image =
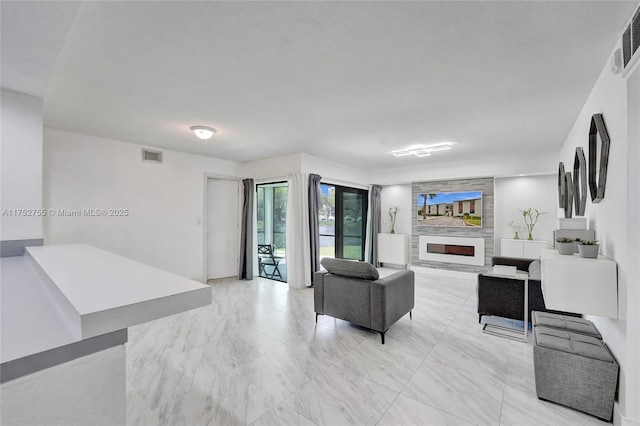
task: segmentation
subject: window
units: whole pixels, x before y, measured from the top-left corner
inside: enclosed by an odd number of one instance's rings
[[[471,200],[469,206],[469,212],[472,214],[476,213],[475,212],[475,200]]]
[[[364,249],[366,230],[366,222],[368,198],[368,192],[365,190],[322,183],[319,204],[319,211],[320,257],[331,257],[364,260]]]

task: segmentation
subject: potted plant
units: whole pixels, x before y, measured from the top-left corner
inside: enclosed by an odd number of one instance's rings
[[[531,208],[524,210],[520,210],[523,216],[523,219],[525,223],[525,227],[528,233],[528,240],[533,240],[533,230],[540,216],[548,213],[544,212]]]
[[[587,240],[578,242],[578,249],[580,257],[585,258],[597,258],[599,250],[599,244],[597,240]]]
[[[519,236],[519,232],[522,228],[521,226],[517,225],[512,221],[508,224],[512,229],[513,229],[514,233],[513,239],[517,240],[521,238]]]
[[[396,206],[390,208],[388,213],[390,217],[391,223],[391,228],[390,232],[391,234],[395,234],[395,230],[396,218],[399,208],[400,207]]]
[[[576,244],[574,239],[569,237],[560,237],[556,239],[556,248],[559,254],[564,255],[573,255],[576,250]]]

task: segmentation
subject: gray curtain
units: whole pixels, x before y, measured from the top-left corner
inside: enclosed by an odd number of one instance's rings
[[[371,264],[377,267],[378,265],[378,234],[381,229],[381,193],[382,187],[379,185],[373,185],[371,189],[371,207],[370,218],[371,218],[369,231],[371,243],[369,257]]]
[[[320,269],[320,257],[319,234],[318,214],[319,210],[319,197],[321,176],[314,174],[310,174],[309,179],[308,197],[309,217],[310,245],[311,281],[313,284],[313,274]]]
[[[239,271],[238,278],[250,280],[253,279],[253,220],[252,220],[254,197],[254,179],[247,178],[242,180],[243,186],[243,198],[242,217],[241,230],[240,253]]]

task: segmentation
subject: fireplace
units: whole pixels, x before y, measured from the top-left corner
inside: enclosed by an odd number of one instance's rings
[[[469,256],[473,257],[475,254],[475,247],[471,245],[442,244],[427,243],[427,253],[432,253],[453,255],[462,256]]]
[[[485,261],[484,256],[484,238],[449,237],[441,236],[419,236],[419,259],[422,260],[473,265],[484,265]]]

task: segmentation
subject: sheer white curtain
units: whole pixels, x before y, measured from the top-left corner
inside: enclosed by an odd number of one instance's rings
[[[286,214],[286,236],[287,280],[290,287],[300,289],[311,286],[310,247],[309,218],[308,203],[308,190],[309,174],[305,173],[295,173],[287,177],[288,185],[288,194]]]

